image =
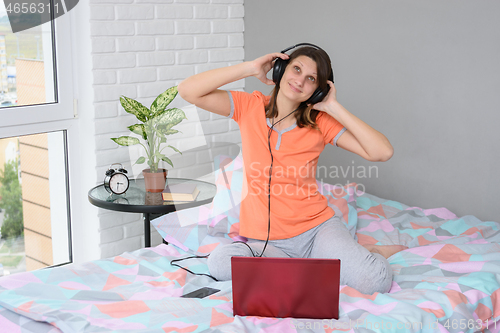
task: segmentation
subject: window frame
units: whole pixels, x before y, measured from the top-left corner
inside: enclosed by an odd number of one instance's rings
[[[79,177],[81,159],[79,155],[80,141],[79,119],[76,110],[76,96],[73,64],[75,43],[72,39],[72,13],[66,13],[55,20],[44,24],[51,24],[54,44],[53,63],[54,78],[57,83],[55,94],[56,102],[33,105],[0,108],[0,138],[17,137],[28,135],[60,131],[65,131],[64,139],[66,174],[66,195],[69,262],[58,263],[50,267],[64,265],[75,262],[75,239],[72,235],[75,231],[74,226],[82,219],[77,216],[82,213],[79,203],[81,199],[81,190],[82,186]]]
[[[0,109],[0,136],[4,136],[3,133],[6,127],[17,126],[69,119],[75,118],[75,113],[73,103],[73,73],[71,47],[70,13],[67,13],[54,20],[46,23],[51,25],[53,42],[54,42],[53,64],[54,80],[57,84],[57,89],[54,96],[56,101],[40,104],[21,106],[6,107]]]

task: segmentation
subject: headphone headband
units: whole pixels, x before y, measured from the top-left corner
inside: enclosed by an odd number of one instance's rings
[[[300,46],[310,46],[320,50],[322,50],[323,49],[318,46],[310,43],[299,43],[295,45],[287,48],[281,51],[281,53],[285,53],[290,50]]]

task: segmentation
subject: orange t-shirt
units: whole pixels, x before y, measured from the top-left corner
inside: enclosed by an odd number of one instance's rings
[[[328,206],[327,199],[318,192],[316,180],[316,169],[319,156],[328,142],[334,144],[345,129],[342,124],[326,113],[320,112],[315,120],[321,132],[307,127],[299,128],[296,124],[279,132],[273,128],[270,140],[273,158],[271,185],[271,215],[270,240],[284,239],[296,236],[326,221],[334,215],[333,209]],[[242,150],[244,165],[244,183],[242,191],[242,200],[240,210],[240,235],[249,238],[266,240],[268,231],[268,210],[269,174],[271,159],[268,143],[268,134],[271,124],[265,114],[265,108],[270,98],[257,91],[251,94],[232,90],[229,94],[231,102],[231,112],[229,116],[239,124],[242,140]]]

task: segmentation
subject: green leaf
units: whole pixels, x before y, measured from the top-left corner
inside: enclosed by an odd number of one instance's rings
[[[165,157],[161,158],[161,159],[169,164],[173,167],[173,163],[172,162],[169,158]]]
[[[138,138],[127,136],[121,136],[123,137],[116,138],[112,138],[110,139],[122,146],[130,146],[138,144],[140,144],[140,142]]]
[[[145,157],[142,156],[138,158],[138,160],[133,164],[142,164],[146,161]]]
[[[170,145],[167,146],[171,148],[182,155],[182,152],[180,151],[176,148]]]
[[[142,122],[146,122],[149,118],[150,116],[150,112],[148,108],[143,105],[139,102],[127,97],[123,96],[121,97],[120,98],[120,102],[125,111],[136,116],[137,119]]]
[[[128,129],[134,133],[142,136],[144,140],[148,141],[147,140],[147,135],[144,124],[136,124],[128,127]]]
[[[157,137],[160,138],[160,144],[163,143],[167,142],[166,141],[166,137],[163,131],[159,131],[159,129],[156,133]]]
[[[153,115],[158,113],[162,111],[171,103],[178,93],[177,86],[175,86],[168,89],[157,97],[151,106],[151,111]]]
[[[167,126],[168,125],[160,125],[162,126],[158,126],[157,129],[158,136],[163,138],[164,137],[167,135],[170,135],[178,133],[182,133],[182,131],[172,129],[168,129]]]
[[[163,154],[159,152],[157,152],[153,155],[159,159],[157,160],[160,160],[164,158],[165,158],[167,157]]]
[[[180,123],[182,120],[187,119],[183,110],[177,108],[174,108],[166,110],[160,114],[156,120],[159,125],[161,126],[165,126],[166,131],[167,130]]]
[[[170,135],[175,134],[179,132],[180,132],[180,131],[172,129],[170,129],[164,132],[165,135]]]
[[[168,163],[173,167],[173,165],[172,161],[163,154],[162,154],[158,152],[155,154],[155,158],[156,157],[159,159]]]

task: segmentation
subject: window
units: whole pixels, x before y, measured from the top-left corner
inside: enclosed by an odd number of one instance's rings
[[[3,267],[3,275],[37,269],[69,262],[70,258],[67,195],[65,149],[65,131],[53,132],[0,139],[0,207],[2,211],[0,215],[0,254],[0,263]]]
[[[68,177],[69,173],[67,160],[71,159],[71,150],[78,151],[77,121],[74,117],[70,30],[69,15],[60,16],[56,20],[31,29],[13,34],[2,2],[0,8],[0,51],[3,55],[0,60],[0,176],[8,170],[12,181],[17,181],[18,185],[13,187],[8,194],[18,207],[17,211],[1,206],[6,204],[4,198],[0,199],[0,220],[2,224],[6,218],[16,217],[18,231],[5,228],[0,241],[0,257],[9,257],[10,262],[2,263],[4,273],[13,273],[23,269],[30,270],[72,261],[71,239],[70,235],[71,215]],[[17,178],[11,175],[17,171]],[[0,189],[0,193],[6,193],[5,190]],[[20,217],[22,222],[19,228]]]
[[[0,68],[7,70],[0,73],[0,102],[11,102],[0,108],[1,126],[8,126],[68,119],[73,118],[72,93],[72,70],[68,63],[71,59],[69,29],[69,15],[60,16],[54,22],[48,22],[36,27],[13,34],[12,32],[3,1],[0,5],[0,49],[5,51],[5,60],[0,60]],[[38,107],[22,107],[34,105]],[[15,113],[10,109],[15,107]]]

